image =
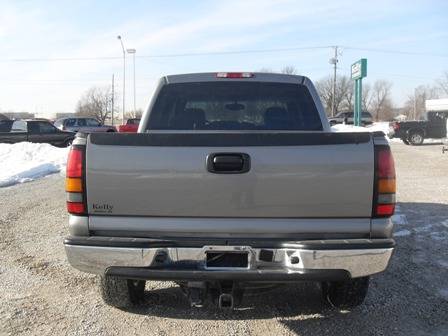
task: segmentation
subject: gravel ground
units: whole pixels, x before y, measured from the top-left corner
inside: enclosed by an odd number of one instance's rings
[[[310,283],[284,286],[261,296],[246,297],[243,308],[233,312],[222,312],[212,307],[192,310],[178,288],[170,283],[147,283],[145,302],[141,308],[131,311],[118,310],[103,304],[98,293],[95,277],[73,270],[66,262],[62,244],[66,231],[67,217],[64,206],[63,177],[55,175],[33,182],[0,190],[0,335],[58,335],[62,334],[79,335],[173,335],[234,335],[239,334],[290,335],[448,335],[448,258],[447,249],[448,227],[448,154],[442,155],[440,145],[413,147],[392,143],[397,168],[399,212],[394,218],[398,224],[395,228],[398,247],[388,270],[384,273],[373,277],[366,303],[350,312],[333,309],[322,303],[317,285]]]

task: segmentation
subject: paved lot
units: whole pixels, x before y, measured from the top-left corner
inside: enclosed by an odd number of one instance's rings
[[[225,313],[214,308],[191,310],[177,287],[169,283],[148,283],[144,307],[133,311],[124,311],[105,306],[99,297],[95,277],[78,272],[67,265],[61,241],[66,234],[67,217],[64,206],[63,178],[56,175],[38,181],[0,190],[0,335],[16,334],[35,335],[85,334],[120,335],[225,335],[248,334],[278,335],[282,334],[307,335],[448,335],[448,154],[442,155],[438,144],[414,147],[393,143],[398,179],[399,214],[395,216],[398,247],[389,269],[385,273],[373,277],[368,297],[364,305],[350,312],[331,309],[322,302],[318,288],[311,283],[284,286],[262,296],[245,298],[244,308],[231,313]]]

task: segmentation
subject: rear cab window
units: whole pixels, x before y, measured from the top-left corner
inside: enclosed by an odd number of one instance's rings
[[[307,87],[301,84],[262,82],[197,82],[168,84],[163,86],[152,108],[146,130],[264,130],[319,131],[323,129],[322,123],[317,109]]]

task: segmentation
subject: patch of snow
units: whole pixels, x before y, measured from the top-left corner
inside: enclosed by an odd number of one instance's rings
[[[435,240],[442,241],[446,240],[446,234],[445,234],[441,232],[431,232],[430,235],[431,238]]]
[[[410,235],[411,233],[410,231],[405,229],[406,230],[402,230],[394,233],[394,236],[397,237],[401,237]]]
[[[331,126],[331,131],[334,132],[371,132],[365,127],[357,126],[346,124],[338,124]]]
[[[43,144],[24,142],[14,144],[0,144],[0,160],[1,164],[0,175],[0,187],[5,187],[38,179],[50,174],[60,172],[65,172],[66,162],[69,148],[57,148],[49,144]]]
[[[445,299],[446,300],[448,300],[448,289],[440,289],[439,291],[439,295]]]
[[[385,134],[387,139],[390,140],[387,136],[389,134],[390,130],[389,122],[376,122],[366,127],[350,125],[346,124],[337,124],[333,126],[331,126],[331,131],[334,132],[376,132],[381,131]]]
[[[441,224],[446,227],[448,228],[448,219],[443,221],[442,220]]]
[[[433,229],[433,225],[431,224],[430,224],[420,227],[414,229],[415,232],[419,233],[431,231]]]
[[[393,224],[398,225],[404,225],[408,224],[407,218],[406,215],[398,213],[394,214],[396,215],[393,215],[391,219],[392,219]]]
[[[370,130],[372,132],[381,131],[387,135],[389,134],[390,130],[390,123],[388,122],[374,122],[373,124],[367,127],[366,128]]]
[[[444,260],[439,260],[437,261],[439,265],[443,267],[448,269],[448,262]]]

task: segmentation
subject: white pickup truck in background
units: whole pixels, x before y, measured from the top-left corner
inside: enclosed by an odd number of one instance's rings
[[[101,275],[101,294],[107,303],[119,307],[138,304],[142,297],[147,280],[176,281],[189,297],[192,306],[201,306],[209,296],[222,308],[230,308],[239,303],[247,285],[312,280],[321,283],[324,297],[335,306],[347,309],[361,304],[367,294],[369,276],[385,270],[394,249],[391,218],[395,205],[395,169],[390,149],[383,133],[332,133],[322,105],[311,80],[301,76],[259,73],[204,73],[162,77],[151,104],[141,120],[138,134],[78,134],[69,153],[66,184],[70,236],[64,242],[69,262],[78,270]]]

